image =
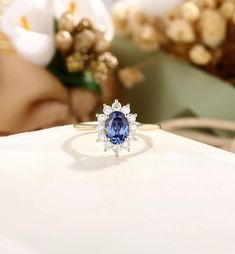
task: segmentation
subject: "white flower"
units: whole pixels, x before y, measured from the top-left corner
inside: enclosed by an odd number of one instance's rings
[[[2,19],[2,30],[9,38],[19,54],[29,61],[35,64],[41,65],[45,65],[49,63],[54,54],[55,48],[54,44],[53,17],[53,1],[48,0],[15,0],[4,12]],[[25,29],[22,25],[21,21],[24,16],[26,18],[30,26],[30,30]]]
[[[66,11],[70,10],[69,7],[73,1],[75,6],[76,6],[74,14],[78,22],[82,18],[90,18],[97,27],[105,31],[106,39],[110,41],[113,39],[114,34],[114,30],[111,18],[102,0],[54,0],[14,0],[12,4],[5,10],[2,19],[2,30],[9,38],[19,54],[32,63],[44,66],[50,62],[55,52],[55,43],[54,18],[59,19]],[[26,29],[22,24],[22,18],[27,22],[30,29]]]

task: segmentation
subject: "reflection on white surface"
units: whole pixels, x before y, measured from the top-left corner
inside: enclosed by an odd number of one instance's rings
[[[97,138],[97,132],[88,132],[86,133],[79,134],[67,140],[63,145],[64,150],[75,157],[75,165],[72,167],[78,168],[82,168],[82,170],[99,170],[104,169],[108,167],[115,166],[125,163],[131,159],[141,155],[149,151],[149,149],[153,148],[153,143],[152,139],[147,136],[142,134],[137,135],[137,142],[133,143],[131,147],[131,152],[123,151],[119,154],[122,156],[117,157],[110,151],[104,152],[102,145],[98,142],[94,142]]]
[[[140,254],[173,253],[208,254],[235,253],[234,237],[235,233],[235,155],[161,131],[140,133],[151,139],[152,144],[147,151],[136,156],[129,156],[120,163],[118,161],[98,170],[85,169],[77,157],[76,152],[72,154],[65,149],[64,144],[79,133],[70,126],[31,133],[22,134],[0,139],[0,233],[8,236],[33,249],[37,249],[45,254],[75,254],[79,253],[92,254],[96,253],[109,254],[125,254],[134,253]],[[84,148],[84,152],[91,155],[96,147],[99,155],[103,149],[87,135],[88,139],[72,140],[72,149],[79,147]],[[144,142],[137,145],[145,146]],[[92,165],[85,161],[86,166]]]

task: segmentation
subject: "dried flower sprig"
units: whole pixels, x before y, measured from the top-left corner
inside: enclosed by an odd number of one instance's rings
[[[83,18],[77,25],[74,16],[71,12],[65,12],[59,20],[57,25],[58,29],[56,36],[56,45],[60,52],[63,57],[67,67],[67,71],[72,74],[87,71],[90,73],[95,82],[100,85],[104,84],[107,80],[109,73],[116,68],[118,64],[118,60],[113,54],[108,51],[111,45],[109,41],[105,37],[105,32],[97,28],[89,19]]]
[[[145,15],[143,12],[133,7],[129,7],[125,2],[117,2],[114,6],[112,10],[112,15],[114,24],[116,29],[116,33],[121,36],[131,36],[140,47],[145,51],[151,51],[159,49],[159,45],[161,40],[159,31],[158,30],[159,26],[159,21],[157,17]]]
[[[118,73],[119,78],[122,82],[126,89],[131,89],[137,85],[139,83],[140,83],[145,80],[145,76],[144,75],[141,71],[141,70],[135,67],[125,67],[127,68],[120,69]]]
[[[235,38],[235,0],[186,0],[172,9],[162,18],[147,15],[141,11],[123,1],[115,4],[112,11],[112,15],[117,34],[123,36],[129,36],[145,51],[154,51],[160,49],[164,49],[174,54],[182,59],[183,58],[198,66],[199,66],[224,79],[234,83],[235,79],[235,48],[234,44]]]

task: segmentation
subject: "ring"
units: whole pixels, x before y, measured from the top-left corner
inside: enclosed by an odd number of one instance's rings
[[[131,142],[137,141],[136,134],[137,129],[146,130],[161,129],[160,124],[143,124],[136,121],[137,114],[132,114],[130,108],[130,104],[122,106],[120,102],[116,99],[111,107],[105,104],[103,106],[103,114],[96,114],[97,120],[96,122],[79,123],[74,125],[75,128],[79,130],[98,130],[98,135],[97,142],[102,142],[104,145],[104,151],[112,150],[117,157],[120,151],[125,150],[129,152],[131,151]]]

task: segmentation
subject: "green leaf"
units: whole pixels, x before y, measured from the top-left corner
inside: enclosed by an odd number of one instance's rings
[[[96,93],[101,94],[101,90],[100,86],[96,83],[92,77],[91,73],[89,71],[85,71],[76,73],[69,73],[67,70],[64,59],[59,51],[56,51],[56,52],[52,60],[47,67],[47,69],[61,81],[65,86],[70,88],[73,87],[78,87],[88,89]]]

